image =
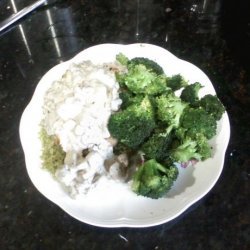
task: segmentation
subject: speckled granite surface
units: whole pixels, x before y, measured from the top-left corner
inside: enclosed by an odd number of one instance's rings
[[[103,1],[78,0],[80,1],[51,1],[45,6],[23,19],[19,23],[0,35],[0,249],[153,249],[157,250],[174,249],[219,249],[238,249],[243,250],[250,249],[249,167],[250,163],[249,150],[250,140],[249,127],[250,45],[250,27],[248,1],[225,1],[213,0],[209,1],[151,0],[137,1],[131,0],[123,1],[117,0]],[[99,228],[82,223],[74,219],[44,197],[35,189],[28,176],[25,168],[24,157],[19,138],[19,121],[24,108],[28,103],[39,80],[48,69],[61,61],[67,60],[83,49],[93,45],[107,43],[121,43],[146,42],[162,46],[181,58],[197,65],[207,74],[213,83],[218,95],[226,107],[230,118],[231,128],[231,137],[225,160],[224,169],[219,180],[211,191],[201,200],[172,222],[155,227],[142,229],[130,229],[126,228],[112,229]],[[13,13],[13,4],[19,9],[32,2],[27,0],[11,1],[3,0],[0,4],[0,21]]]

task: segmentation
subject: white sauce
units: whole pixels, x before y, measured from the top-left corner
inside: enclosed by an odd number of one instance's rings
[[[86,192],[94,186],[95,179],[99,176],[105,175],[104,160],[113,156],[113,147],[106,139],[111,136],[107,128],[108,120],[112,112],[117,111],[121,103],[118,92],[119,86],[115,79],[114,72],[110,71],[108,64],[95,65],[89,61],[85,61],[80,64],[72,64],[60,80],[54,82],[45,94],[43,111],[44,117],[42,124],[45,128],[48,134],[53,134],[58,136],[62,147],[66,154],[65,163],[63,167],[56,171],[56,177],[69,191],[72,196]],[[86,157],[82,157],[82,150],[88,149],[89,153]]]

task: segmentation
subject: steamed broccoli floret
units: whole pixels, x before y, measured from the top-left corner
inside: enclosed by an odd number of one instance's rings
[[[197,145],[196,141],[191,139],[191,138],[188,137],[183,140],[183,141],[179,146],[172,150],[171,155],[172,159],[176,162],[182,163],[187,162],[192,159],[201,160],[202,157],[201,156],[197,151]]]
[[[129,60],[123,53],[120,53],[116,55],[116,60],[120,63],[125,66],[128,64]]]
[[[134,97],[133,93],[132,93],[128,91],[123,91],[119,93],[119,97],[122,101],[122,103],[120,107],[122,109],[124,109],[128,107],[131,103],[131,99],[135,98]]]
[[[219,99],[214,95],[208,94],[201,98],[199,102],[199,105],[204,108],[206,112],[214,117],[217,121],[221,119],[222,115],[225,111],[225,108]]]
[[[179,162],[181,163],[186,162],[193,159],[200,160],[204,160],[210,157],[211,157],[211,147],[208,142],[208,140],[204,135],[199,133],[194,135],[192,138],[188,136],[185,129],[183,129],[178,130],[179,131],[177,145],[175,145],[170,153],[173,161]]]
[[[171,187],[176,179],[178,175],[178,169],[173,165],[167,168],[166,168],[157,162],[157,161],[153,159],[146,162],[141,166],[139,168],[133,177],[132,188],[133,191],[139,195],[140,195],[156,199],[162,197]]]
[[[177,140],[183,140],[184,137],[185,139],[186,135],[187,129],[183,127],[180,126],[174,130],[174,135]]]
[[[171,133],[170,134],[162,131],[156,130],[153,134],[142,146],[141,149],[144,153],[146,158],[149,159],[155,159],[159,162],[162,163],[166,161],[169,157],[170,146],[172,141],[173,137]]]
[[[184,88],[181,93],[180,98],[184,101],[188,103],[190,103],[191,106],[196,104],[197,101],[199,101],[198,93],[202,86],[199,82],[195,82],[195,83],[189,85]]]
[[[147,69],[144,65],[140,64],[136,65],[134,65],[134,67],[129,68],[128,72],[122,75],[119,75],[118,79],[117,79],[119,83],[125,84],[126,87],[135,94],[141,94],[154,95],[159,94],[165,92],[167,88],[166,83],[166,76],[164,75],[158,75],[155,73]]]
[[[170,95],[161,95],[160,97],[156,98],[157,114],[158,119],[168,125],[168,127],[167,131],[170,132],[173,128],[177,128],[179,126],[180,120],[182,114],[184,109],[187,107],[187,103],[182,102],[180,98],[174,95],[168,94]]]
[[[126,87],[135,94],[141,94],[154,95],[159,94],[165,92],[167,88],[166,83],[167,78],[164,74],[163,69],[154,61],[147,58],[139,57],[134,58],[130,60],[123,54],[119,53],[116,57],[117,61],[126,66],[128,71],[126,73],[122,73],[116,72],[116,79],[121,87]]]
[[[167,86],[171,88],[173,92],[174,91],[175,91],[183,87],[186,87],[188,84],[186,80],[185,82],[185,79],[179,74],[175,75],[172,75],[174,76],[168,78],[167,81]]]
[[[124,91],[119,94],[120,99],[122,100],[121,109],[124,109],[133,104],[136,104],[141,103],[142,99],[143,101],[144,96],[142,95],[135,95],[132,93],[128,91]]]
[[[217,122],[221,117],[225,109],[216,96],[208,95],[199,100],[199,91],[203,86],[197,82],[189,85],[180,74],[169,77],[165,75],[162,68],[155,62],[149,59],[141,57],[134,58],[130,60],[123,53],[117,54],[117,61],[126,67],[126,71],[116,72],[116,78],[120,86],[120,93],[119,95],[122,100],[122,104],[119,111],[111,115],[108,124],[108,128],[112,136],[119,141],[113,149],[114,154],[119,154],[123,153],[132,154],[140,152],[144,155],[146,162],[138,167],[132,178],[132,190],[139,195],[155,198],[161,197],[170,189],[178,174],[178,169],[174,166],[174,162],[187,163],[191,160],[203,161],[211,157],[212,149],[208,142],[216,133]],[[175,96],[174,91],[181,89],[184,88],[181,93],[180,97]]]
[[[208,142],[208,139],[202,134],[196,134],[196,136],[194,138],[197,144],[197,154],[198,152],[201,156],[201,160],[203,161],[211,157],[212,153],[212,149]]]
[[[112,136],[122,143],[133,149],[137,148],[151,133],[155,127],[154,112],[152,106],[148,97],[145,97],[141,103],[131,105],[126,109],[116,113],[112,114],[109,120],[108,124],[108,128]]]
[[[132,59],[128,62],[128,68],[132,68],[136,65],[142,64],[143,65],[150,71],[151,71],[157,74],[157,75],[161,75],[165,73],[164,72],[161,66],[154,61],[147,58],[141,57],[136,57]]]
[[[216,130],[217,126],[216,121],[213,116],[208,116],[206,112],[203,108],[199,107],[201,108],[187,108],[183,113],[180,126],[186,130],[187,135],[193,138],[197,133],[199,133],[203,134],[206,138],[210,139],[216,134]]]

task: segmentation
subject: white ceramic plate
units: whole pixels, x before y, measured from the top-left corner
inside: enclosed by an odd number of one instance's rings
[[[59,79],[72,62],[77,63],[89,59],[96,63],[114,61],[117,53],[122,52],[130,58],[137,56],[143,56],[157,61],[164,69],[166,74],[169,75],[180,73],[191,83],[197,81],[201,82],[205,87],[201,89],[200,94],[201,96],[208,93],[215,94],[215,91],[209,79],[200,69],[188,62],[179,59],[168,51],[155,45],[145,44],[117,45],[119,44],[102,44],[86,49],[67,62],[62,63],[54,67],[45,74],[38,84],[32,99],[23,113],[20,124],[20,136],[25,156],[26,165],[29,176],[35,186],[43,195],[56,204],[73,217],[81,221],[92,225],[104,227],[145,227],[157,225],[170,221],[182,213],[190,206],[202,197],[214,186],[220,175],[223,167],[225,152],[229,141],[230,133],[230,127],[227,113],[225,113],[219,122],[217,134],[211,141],[214,149],[212,158],[185,169],[180,168],[180,173],[178,178],[173,187],[166,197],[156,200],[137,196],[125,185],[112,181],[101,183],[85,197],[76,199],[72,199],[64,191],[55,179],[47,172],[41,168],[40,152],[41,148],[41,143],[38,136],[39,132],[39,124],[41,119],[43,98],[45,92],[54,80]]]

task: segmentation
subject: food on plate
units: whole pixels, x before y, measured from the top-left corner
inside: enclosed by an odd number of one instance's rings
[[[153,107],[148,97],[147,96],[139,102],[131,105],[124,110],[116,113],[109,118],[108,128],[112,136],[125,145],[132,149],[137,149],[139,145],[141,145],[150,135],[156,126],[154,116],[154,112]]]
[[[112,144],[108,139],[110,136],[107,126],[108,120],[112,112],[117,111],[121,102],[119,95],[119,84],[115,81],[114,70],[118,67],[122,70],[121,66],[113,64],[101,64],[96,65],[89,61],[85,61],[78,64],[72,64],[62,77],[53,83],[44,95],[43,116],[41,123],[41,129],[46,131],[48,136],[55,136],[60,142],[62,148],[65,153],[65,157],[63,163],[59,164],[53,173],[55,177],[68,191],[73,197],[79,193],[86,193],[105,172],[104,161],[112,155]],[[50,151],[51,145],[42,139],[42,156],[48,151]],[[46,169],[46,158],[42,157],[43,165]]]
[[[168,168],[167,168],[156,161],[157,160],[152,159],[147,161],[139,167],[137,172],[134,174],[133,179],[132,190],[137,194],[153,198],[158,198],[163,196],[172,186],[178,175],[178,171],[176,167],[172,165]]]
[[[225,108],[216,96],[199,98],[199,91],[202,87],[201,83],[189,83],[179,74],[171,76],[165,75],[160,66],[155,62],[147,58],[134,58],[130,60],[124,54],[118,54],[116,59],[128,69],[122,72],[116,72],[116,78],[120,86],[120,97],[122,100],[122,104],[118,112],[111,114],[108,125],[109,130],[112,136],[118,140],[118,144],[114,146],[114,153],[118,145],[118,153],[126,154],[127,152],[141,155],[142,160],[140,165],[136,167],[132,177],[132,190],[140,195],[152,198],[160,198],[171,188],[178,175],[177,162],[183,166],[187,166],[189,162],[203,161],[212,156],[212,150],[209,141],[216,133],[217,121],[221,118]],[[139,124],[143,116],[148,118],[143,120],[143,125]],[[181,91],[181,95],[177,95],[177,90]],[[140,110],[140,115],[134,110]]]
[[[225,109],[223,105],[221,105],[221,103],[219,99],[217,97],[210,94],[208,94],[203,97],[202,97],[198,103],[199,106],[205,109],[206,112],[215,118],[216,121],[218,121],[220,120],[222,116],[225,111]]]
[[[86,193],[96,185],[102,178],[113,179],[130,186],[132,191],[139,195],[155,199],[162,197],[170,190],[178,175],[178,164],[185,166],[191,162],[198,161],[203,161],[212,156],[212,149],[209,141],[216,133],[217,123],[226,109],[215,95],[207,95],[200,98],[199,91],[202,87],[201,83],[190,83],[179,74],[168,77],[161,66],[156,62],[148,58],[138,57],[129,59],[126,55],[118,53],[114,62],[95,64],[90,61],[84,61],[80,63],[71,65],[61,78],[51,84],[44,97],[43,116],[41,123],[42,160],[43,164],[68,191],[72,197]]]
[[[44,145],[41,157],[43,162],[43,167],[49,171],[50,172],[54,174],[59,166],[63,165],[66,153],[63,150],[58,137],[55,135],[48,135],[48,134],[44,128],[42,128],[40,132],[40,136],[42,143],[42,145]]]
[[[183,101],[188,103],[192,106],[196,104],[199,99],[198,92],[199,94],[199,90],[203,87],[202,86],[199,82],[196,82],[186,86],[185,87],[182,91],[180,97]]]

